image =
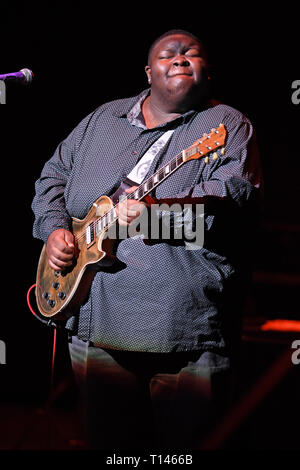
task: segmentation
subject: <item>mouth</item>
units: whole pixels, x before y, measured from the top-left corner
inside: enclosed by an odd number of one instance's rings
[[[184,72],[175,72],[177,73],[169,74],[168,77],[173,78],[171,77],[182,76],[192,76],[192,73]]]

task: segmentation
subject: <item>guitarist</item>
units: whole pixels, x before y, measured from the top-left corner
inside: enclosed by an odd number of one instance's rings
[[[89,296],[65,326],[69,331],[72,365],[80,387],[84,404],[89,448],[106,449],[145,449],[150,448],[179,450],[198,448],[203,437],[215,424],[228,405],[240,331],[242,304],[247,286],[253,241],[251,237],[256,223],[262,184],[260,164],[253,126],[245,116],[232,107],[209,101],[209,70],[207,56],[202,42],[189,31],[173,30],[162,35],[152,44],[145,69],[149,88],[135,97],[120,99],[102,105],[84,119],[58,147],[50,160],[46,163],[36,184],[36,194],[32,205],[35,215],[34,236],[46,242],[49,265],[55,270],[62,271],[71,265],[75,251],[75,243],[71,228],[71,217],[83,219],[94,201],[102,194],[111,196],[153,143],[169,129],[174,131],[170,139],[155,157],[148,171],[149,176],[204,134],[223,123],[227,130],[226,154],[207,163],[202,159],[187,162],[153,191],[149,201],[126,200],[116,207],[119,227],[129,227],[137,218],[149,213],[151,203],[163,200],[178,201],[184,209],[185,202],[204,203],[204,245],[188,250],[184,243],[176,243],[172,240],[139,236],[119,240],[116,249],[117,258],[124,263],[123,269],[98,271],[94,277]],[[173,212],[157,211],[157,216],[163,225],[165,218],[175,231],[181,224]],[[134,59],[134,49],[128,52],[128,62]],[[197,222],[192,210],[193,224]]]

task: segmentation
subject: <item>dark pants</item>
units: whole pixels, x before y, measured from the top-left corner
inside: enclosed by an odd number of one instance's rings
[[[86,426],[88,447],[94,449],[110,450],[133,449],[157,449],[164,450],[198,449],[203,438],[216,424],[228,404],[231,387],[231,375],[227,359],[215,353],[209,352],[158,353],[133,352],[107,349],[92,346],[74,337],[69,345],[73,369],[81,391]]]

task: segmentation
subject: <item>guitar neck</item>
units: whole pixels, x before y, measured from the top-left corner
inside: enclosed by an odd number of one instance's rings
[[[122,195],[121,201],[123,202],[129,199],[140,201],[165,180],[181,166],[185,163],[185,155],[189,152],[194,152],[194,148],[190,150],[185,150],[183,151],[158,170],[151,176],[142,183],[133,191],[127,195]],[[105,215],[99,218],[96,222],[96,233],[98,233],[109,227],[111,225],[117,220],[116,210],[115,209],[119,203],[118,201]]]
[[[151,176],[142,183],[133,191],[127,195],[123,195],[121,200],[116,204],[105,214],[95,221],[96,225],[96,235],[114,223],[117,219],[116,208],[119,203],[130,199],[140,201],[158,186],[187,161],[204,157],[213,151],[224,145],[227,133],[224,124],[220,124],[217,129],[212,129],[210,134],[203,134],[203,137],[195,142],[192,146],[184,150],[159,169]],[[216,152],[213,155],[213,160],[219,157]],[[226,148],[222,148],[221,154],[224,154]],[[205,159],[206,163],[208,163],[208,155]]]
[[[133,199],[139,201],[143,199],[147,195],[154,189],[158,186],[173,173],[184,163],[184,151],[179,154],[170,161],[158,170],[151,176],[147,179],[135,190],[127,195],[126,199]]]

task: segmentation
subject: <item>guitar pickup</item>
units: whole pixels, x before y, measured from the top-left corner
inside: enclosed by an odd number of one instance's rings
[[[88,248],[94,243],[95,239],[95,227],[94,220],[92,223],[87,226],[85,230],[86,238],[86,244]]]

